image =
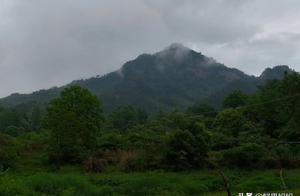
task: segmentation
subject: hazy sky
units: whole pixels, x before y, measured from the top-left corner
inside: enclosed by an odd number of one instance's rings
[[[294,0],[0,0],[0,97],[15,92],[28,92],[44,88],[65,84],[73,80],[103,74],[118,69],[126,61],[134,58],[141,53],[152,53],[160,50],[174,42],[179,42],[217,60],[231,67],[236,67],[249,74],[258,74],[266,67],[281,64],[287,64],[300,72],[300,0]]]

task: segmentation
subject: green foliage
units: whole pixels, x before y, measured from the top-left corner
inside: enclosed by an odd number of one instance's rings
[[[99,137],[97,143],[97,147],[103,149],[121,149],[127,146],[127,142],[125,140],[124,135],[121,134],[117,132],[105,132]]]
[[[15,137],[31,131],[41,131],[41,124],[43,113],[40,107],[34,104],[29,104],[30,106],[26,104],[22,104],[17,106],[8,108],[2,108],[0,105],[0,133],[9,134],[7,135],[15,136]]]
[[[200,134],[194,135],[190,132],[186,130],[175,130],[169,137],[167,143],[166,158],[166,164],[173,169],[199,168],[199,167],[203,166],[207,151],[207,145],[204,139]]]
[[[7,108],[2,108],[0,105],[0,132],[10,134],[10,130],[13,125],[16,129],[16,130],[20,128],[18,127],[21,126],[21,118],[20,116],[15,110]],[[14,131],[16,132],[12,132],[11,135],[15,135],[18,134],[18,131]]]
[[[96,184],[92,184],[88,179],[88,178],[82,175],[68,174],[59,174],[41,173],[36,174],[28,177],[23,176],[19,177],[13,176],[8,176],[0,177],[0,189],[1,195],[5,196],[18,195],[49,195],[76,196],[109,195],[113,195],[112,188],[105,186],[98,187]]]
[[[120,107],[114,111],[113,112],[110,116],[110,120],[114,129],[121,131],[125,131],[129,129],[138,124],[143,123],[147,120],[147,114],[144,112],[146,111],[138,110],[130,106],[123,106],[125,107]]]
[[[96,147],[96,138],[99,132],[102,119],[102,110],[98,98],[92,95],[89,91],[78,86],[72,86],[64,90],[59,98],[55,99],[49,104],[48,111],[45,121],[45,127],[51,130],[50,156],[50,160],[57,163],[68,163],[81,161],[84,156],[86,156],[87,151]]]
[[[247,104],[247,96],[245,94],[238,90],[236,90],[232,92],[224,99],[223,104],[223,108],[235,108],[243,106]]]
[[[187,108],[187,113],[189,114],[198,115],[202,115],[208,117],[214,117],[217,113],[217,111],[212,106],[205,104],[196,104]]]
[[[226,195],[222,179],[215,171],[203,170],[197,171],[180,173],[160,172],[128,173],[106,173],[100,174],[58,173],[48,173],[42,172],[34,174],[24,175],[16,175],[12,174],[0,176],[0,192],[2,196],[21,195],[83,195],[150,195],[213,195]],[[278,170],[270,170],[266,171],[253,171],[249,172],[237,171],[226,171],[225,174],[229,179],[233,196],[240,192],[286,192],[299,193],[295,189],[300,189],[300,181],[299,170],[285,170],[284,175],[286,184],[289,189],[283,189]]]
[[[299,116],[300,114],[299,108],[300,79],[300,75],[297,73],[293,73],[285,75],[281,81],[277,80],[269,81],[265,86],[261,87],[259,92],[257,94],[255,99],[252,99],[252,104],[257,106],[247,108],[247,111],[250,115],[250,119],[255,121],[263,125],[264,131],[265,133],[274,137],[289,140],[296,140],[296,141],[300,139],[300,128],[299,124],[300,120]]]
[[[4,134],[5,134],[15,137],[23,134],[27,131],[22,127],[12,126],[8,126],[1,132]]]
[[[239,133],[243,131],[243,126],[246,122],[246,120],[242,113],[242,111],[237,109],[228,109],[224,110],[217,115],[215,119],[214,126],[217,130],[218,131],[227,135],[232,136],[238,136]]]
[[[49,144],[50,135],[49,132],[43,131],[39,132],[28,132],[17,137],[17,139],[19,142],[21,146],[20,153],[20,157],[18,162],[19,164],[17,168],[15,168],[19,171],[39,171],[44,169],[48,166],[47,163],[46,165],[48,156],[47,151]]]
[[[0,134],[0,172],[7,169],[11,168],[15,166],[19,157],[19,155],[20,145],[16,139],[8,135],[2,134]]]
[[[40,108],[36,106],[37,107],[34,107],[30,113],[29,118],[29,122],[30,130],[33,131],[37,132],[41,130],[42,115],[42,112]]]
[[[231,148],[237,145],[238,143],[238,139],[236,137],[225,135],[224,133],[218,132],[213,132],[211,135],[211,150],[215,150],[216,151]]]
[[[265,154],[265,149],[261,146],[257,144],[248,143],[250,144],[245,144],[241,146],[236,147],[226,150],[222,153],[222,157],[221,164],[222,164],[229,168],[236,167],[251,169],[252,168],[261,168],[263,165],[263,158]]]
[[[96,172],[101,172],[109,170],[134,171],[139,171],[163,169],[168,170],[189,170],[210,167],[219,167],[252,169],[285,167],[290,168],[298,168],[300,164],[300,148],[293,144],[285,144],[286,141],[299,141],[299,119],[298,102],[300,77],[297,73],[285,75],[282,81],[273,80],[269,82],[253,95],[245,95],[239,91],[233,91],[224,102],[227,108],[218,112],[208,105],[200,104],[192,106],[184,113],[179,110],[163,111],[150,117],[143,111],[130,106],[120,107],[104,118],[102,114],[102,108],[97,97],[93,96],[90,92],[77,86],[72,86],[64,89],[59,98],[55,99],[49,104],[44,124],[46,129],[41,129],[41,119],[46,112],[36,104],[34,108],[26,104],[11,108],[0,108],[0,119],[8,120],[4,122],[0,121],[2,128],[1,133],[6,133],[17,138],[10,137],[9,141],[14,141],[20,144],[21,151],[15,152],[13,147],[5,151],[1,149],[2,157],[7,157],[7,163],[2,167],[7,168],[19,165],[15,170],[41,170],[48,167],[45,163],[45,156],[47,152],[50,162],[58,166],[65,164],[81,164],[87,171]],[[14,146],[14,142],[7,146]]]
[[[291,140],[296,139],[300,139],[300,74],[294,73],[289,75],[288,75],[283,79],[281,83],[280,88],[282,94],[289,97],[288,101],[286,102],[286,106],[289,116],[288,122],[286,126],[290,131],[291,129],[291,133],[287,135],[287,138]]]
[[[248,191],[267,191],[282,190],[282,182],[277,170],[262,172],[256,169],[273,168],[300,168],[300,147],[296,143],[300,138],[300,75],[296,73],[285,74],[283,80],[270,80],[254,94],[246,95],[237,89],[255,79],[239,80],[238,84],[223,84],[231,87],[214,95],[217,100],[228,93],[229,89],[233,90],[223,102],[223,109],[218,111],[206,104],[191,105],[184,113],[185,106],[200,100],[212,92],[205,94],[210,85],[220,89],[219,85],[224,79],[218,75],[206,86],[198,86],[204,82],[190,74],[208,74],[208,77],[214,77],[200,66],[187,63],[185,72],[178,71],[179,63],[165,60],[164,68],[158,72],[149,65],[161,65],[150,54],[138,58],[136,62],[128,62],[122,72],[123,76],[113,74],[103,79],[105,84],[95,79],[87,82],[81,81],[74,82],[92,88],[94,92],[101,89],[100,95],[113,103],[111,108],[118,108],[106,116],[106,120],[102,115],[102,107],[97,97],[92,95],[89,91],[78,86],[71,86],[64,88],[59,97],[51,101],[46,112],[41,104],[32,102],[8,108],[0,107],[0,195],[177,195],[207,195],[211,191],[222,191],[224,186],[222,179],[215,170],[223,170],[228,178],[234,193]],[[300,190],[299,170],[292,170],[287,176],[284,172],[284,180],[289,188]],[[161,112],[148,117],[147,112],[127,105],[129,103],[154,111],[161,110]],[[47,163],[49,161],[63,168],[55,173],[44,173],[55,168]],[[48,95],[48,91],[42,91],[35,94],[41,100]],[[203,61],[206,57],[195,55],[190,62]],[[259,80],[273,75],[269,69]],[[137,62],[147,62],[147,66],[143,66],[141,70],[135,68],[141,64]],[[141,72],[146,73],[146,77],[139,84]],[[132,94],[122,90],[124,86],[131,89]],[[169,111],[165,108],[173,108],[178,105],[178,110]],[[174,81],[184,81],[176,86],[175,92]],[[239,169],[235,172],[229,172],[225,169]],[[184,87],[191,85],[192,92]],[[53,95],[63,89],[55,89]],[[147,171],[147,173],[133,173],[137,171]],[[173,170],[185,172],[168,173]],[[40,121],[45,118],[43,128]],[[214,171],[205,172],[206,167]],[[168,75],[158,75],[165,71]],[[237,76],[242,73],[233,71]],[[144,85],[149,80],[151,85]],[[191,81],[186,81],[187,75]],[[127,173],[112,173],[121,171]],[[153,170],[162,172],[148,172]],[[126,75],[132,79],[127,80]]]
[[[276,178],[268,176],[256,176],[245,179],[245,181],[241,181],[241,182],[238,186],[237,184],[237,189],[240,190],[251,192],[260,192],[276,190],[280,189],[282,186],[282,184],[279,178]]]

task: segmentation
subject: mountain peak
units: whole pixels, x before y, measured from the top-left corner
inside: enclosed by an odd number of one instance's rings
[[[181,62],[193,56],[197,56],[201,55],[202,57],[201,53],[196,52],[180,43],[173,43],[167,47],[159,52],[155,53],[155,56],[159,57],[161,59],[168,60],[168,61],[172,60],[177,62]]]
[[[193,50],[187,47],[180,43],[175,43],[177,42],[173,43],[166,47],[166,48],[159,52],[157,53],[170,53],[174,54],[174,53],[176,54],[181,53],[185,53],[193,51]]]
[[[283,78],[286,73],[290,73],[294,71],[287,65],[278,65],[276,66],[275,66],[271,68],[269,67],[264,70],[260,76],[260,78],[264,79],[264,80],[281,79]]]
[[[175,43],[177,42],[171,44],[164,50],[183,50],[181,49],[191,50],[182,44],[180,43]]]

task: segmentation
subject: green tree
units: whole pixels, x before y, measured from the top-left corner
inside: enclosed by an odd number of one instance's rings
[[[201,115],[209,117],[213,117],[216,116],[217,112],[212,106],[205,104],[195,104],[195,105],[188,107],[187,112],[188,114],[197,115]]]
[[[78,86],[71,86],[62,91],[60,97],[52,101],[47,108],[48,112],[45,119],[45,127],[51,130],[50,159],[58,164],[62,163],[77,162],[82,160],[86,154],[88,150],[92,150],[96,144],[96,137],[100,128],[102,117],[102,107],[97,97],[92,95],[89,91]]]
[[[166,154],[165,158],[167,166],[172,169],[178,170],[190,168],[198,168],[202,166],[207,155],[208,148],[206,143],[204,139],[201,134],[193,135],[190,131],[186,130],[182,130],[178,129],[171,133],[167,141],[167,147]]]
[[[231,168],[235,167],[240,168],[246,168],[250,169],[257,168],[261,168],[263,165],[263,159],[265,155],[265,150],[263,146],[256,144],[250,143],[246,143],[246,144],[226,150],[221,154],[223,154],[222,163],[223,164],[228,167]]]
[[[16,164],[16,162],[19,157],[20,144],[18,143],[17,139],[8,135],[2,134],[0,134],[0,172],[7,169],[15,166]]]
[[[279,90],[280,85],[280,81],[276,80],[272,80],[272,81],[267,82],[265,86],[261,87],[259,93],[259,102],[257,102],[258,106],[253,108],[256,108],[254,112],[255,115],[258,116],[265,129],[265,133],[272,136],[273,137],[277,137],[275,132],[278,128],[279,129],[285,125],[288,119],[287,120],[288,116],[287,113],[289,112],[285,109],[287,109],[285,102],[289,100],[279,100],[286,96],[287,95],[282,95]]]
[[[246,105],[247,101],[247,95],[246,95],[239,90],[236,90],[232,92],[224,99],[223,104],[223,108],[235,108]]]
[[[284,102],[288,116],[288,120],[286,128],[291,131],[287,134],[289,140],[300,140],[300,74],[296,73],[291,73],[293,74],[286,75],[282,81],[281,80],[280,90],[283,96],[289,97],[287,98],[289,99]]]
[[[34,132],[40,131],[42,118],[42,113],[40,108],[36,106],[32,109],[32,110],[29,117],[29,122],[31,131],[36,131]]]
[[[246,109],[248,114],[249,113],[252,119],[259,123],[263,125],[265,133],[273,137],[277,138],[279,137],[290,140],[300,140],[300,101],[300,75],[297,73],[286,74],[282,80],[273,80],[268,82],[265,86],[261,87],[259,91],[255,96],[251,96],[251,100],[255,102],[249,104],[255,105]]]
[[[145,123],[147,116],[146,112],[142,110],[138,110],[133,107],[129,106],[122,106],[124,107],[120,107],[114,111],[113,112],[110,117],[110,120],[114,129],[121,131],[125,131],[140,123]]]
[[[21,117],[19,113],[13,109],[7,108],[2,108],[0,105],[0,132],[5,130],[7,127],[11,126],[15,126],[17,127],[21,125]]]
[[[243,126],[246,122],[246,118],[243,115],[242,111],[237,109],[228,109],[224,110],[217,115],[214,122],[214,128],[218,131],[227,135],[234,136],[238,136],[238,134],[245,130],[242,130]]]

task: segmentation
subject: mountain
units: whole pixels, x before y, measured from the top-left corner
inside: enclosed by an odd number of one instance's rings
[[[263,80],[270,80],[276,78],[274,79],[279,78],[280,78],[285,74],[291,73],[293,71],[286,65],[279,65],[277,66],[272,68],[268,68],[264,70],[262,74],[260,75],[260,79]]]
[[[54,88],[47,90],[42,90],[29,94],[13,94],[0,100],[0,104],[10,106],[27,103],[34,103],[43,104],[58,96],[61,90],[70,85],[79,85],[88,89],[101,98],[105,109],[109,111],[121,105],[132,105],[150,111],[155,111],[174,108],[183,109],[195,103],[204,102],[218,106],[226,95],[233,90],[238,89],[246,93],[251,93],[255,91],[259,85],[270,79],[281,79],[284,75],[284,73],[292,71],[286,66],[280,66],[266,69],[260,77],[250,76],[237,69],[227,67],[223,64],[217,62],[213,59],[205,56],[180,44],[175,43],[161,51],[154,54],[142,54],[135,59],[126,63],[118,70],[101,77],[94,77],[89,79],[74,81],[67,85],[59,88]]]

